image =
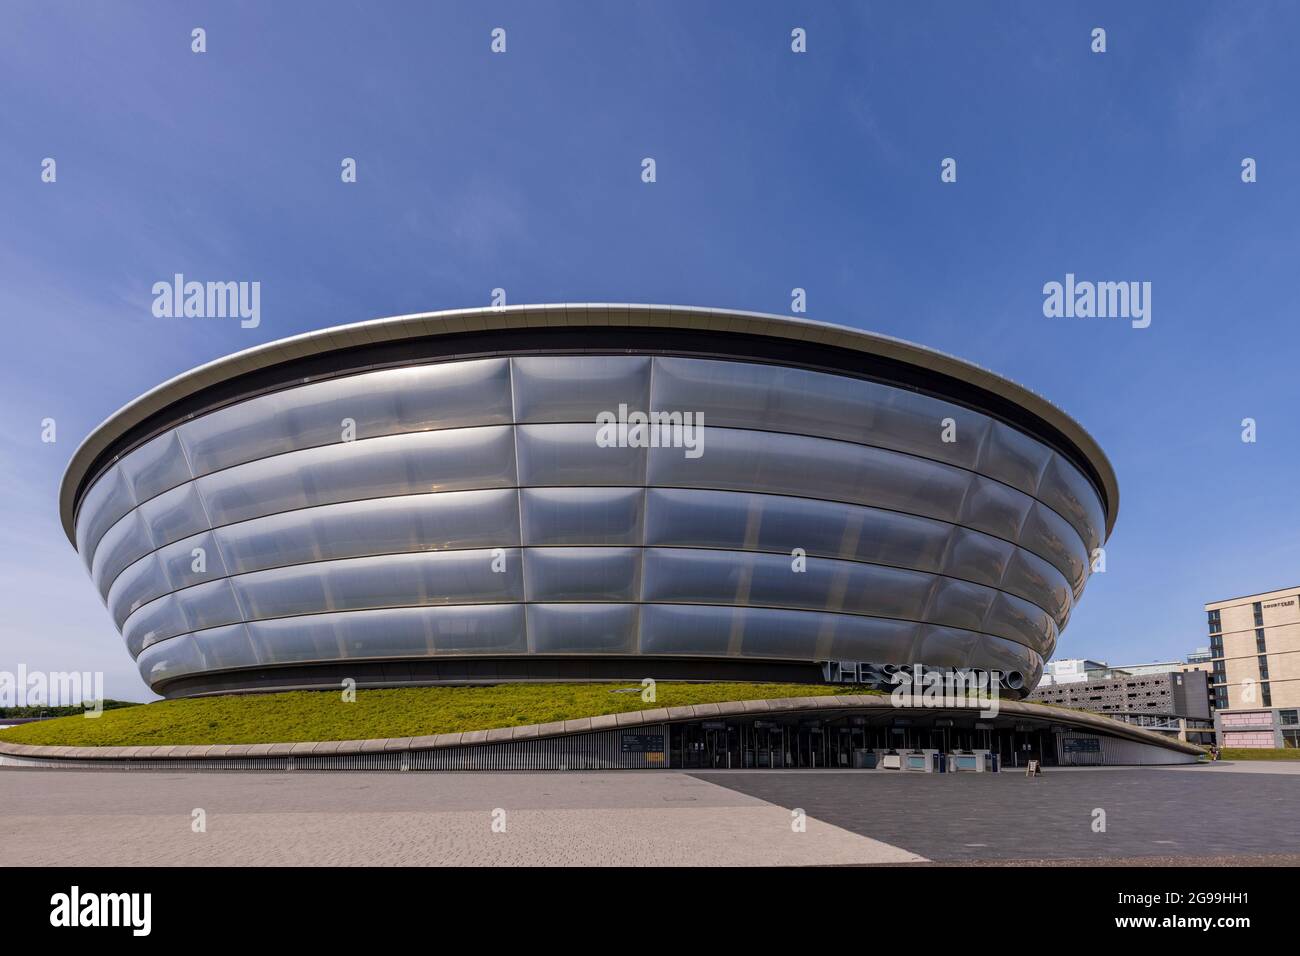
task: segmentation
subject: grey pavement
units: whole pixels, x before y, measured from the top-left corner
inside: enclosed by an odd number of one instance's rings
[[[1192,772],[1228,773],[1256,773],[1286,775],[1300,775],[1300,759],[1294,760],[1220,761],[1179,766],[1175,768]]]
[[[789,810],[687,775],[665,771],[588,773],[185,773],[42,770],[0,770],[0,865],[361,865],[785,865],[901,863],[920,860],[916,855],[812,819],[797,833]],[[204,810],[207,832],[192,831],[193,810]]]
[[[1300,781],[1294,772],[1265,773],[1244,762],[1236,773],[1228,765],[1155,768],[1048,769],[1041,777],[1027,778],[1022,773],[933,775],[891,772],[755,773],[697,771],[699,777],[772,803],[801,808],[817,819],[912,851],[934,861],[1121,859],[1151,857],[1153,862],[1215,856],[1228,858],[1300,853]],[[1105,832],[1094,831],[1097,810],[1104,810]]]
[[[1300,770],[1225,763],[1200,767],[1049,770],[1033,780],[1016,773],[932,775],[877,771],[620,771],[597,773],[235,773],[0,770],[0,865],[368,864],[585,865],[838,865],[1024,861],[1028,865],[1105,860],[1139,865],[1215,858],[1222,864],[1295,860],[1300,852]],[[205,811],[207,832],[192,832],[192,810]],[[796,808],[807,814],[806,831],[791,828]],[[1096,809],[1105,810],[1106,832],[1093,831]],[[496,809],[504,811],[505,833],[493,830]]]

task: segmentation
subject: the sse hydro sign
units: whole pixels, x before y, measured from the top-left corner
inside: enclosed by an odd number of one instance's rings
[[[1025,687],[1024,675],[1016,671],[1006,673],[975,668],[934,667],[921,664],[880,663],[852,661],[822,661],[821,665],[823,680],[827,683],[860,685],[875,690],[892,691],[900,687],[923,688],[929,683],[945,687],[999,693],[1003,691],[1019,692]]]

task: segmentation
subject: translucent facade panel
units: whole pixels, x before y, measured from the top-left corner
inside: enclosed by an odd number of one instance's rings
[[[165,593],[223,577],[226,572],[211,531],[205,531],[167,546],[147,555],[131,565],[115,579],[107,597],[109,609],[119,627],[130,613],[145,603]],[[203,550],[201,563],[194,552],[197,548]]]
[[[284,511],[342,501],[449,490],[512,486],[515,478],[512,431],[508,425],[415,433],[347,442],[282,455],[229,468],[196,480],[215,526]]]
[[[246,667],[259,663],[243,623],[206,630],[195,634],[185,634],[151,645],[142,652],[137,662],[142,676],[148,682],[171,680],[186,675],[219,669]]]
[[[1051,614],[1057,623],[1058,630],[1063,628],[1073,604],[1073,593],[1069,584],[1059,570],[1043,559],[1017,547],[1002,578],[1002,589],[1029,600]]]
[[[1044,560],[1021,550],[1011,543],[977,531],[929,519],[837,503],[757,494],[653,488],[647,490],[646,545],[769,551],[788,555],[795,548],[803,548],[808,556],[834,557],[937,573],[996,588],[1006,589],[1062,617],[1068,610],[1071,592],[1062,574]]]
[[[917,618],[932,623],[975,631],[989,629],[994,633],[1002,633],[991,625],[986,626],[989,610],[993,607],[999,592],[981,585],[946,577],[936,577],[924,613]]]
[[[999,587],[1005,571],[1017,548],[1010,542],[970,529],[956,527],[950,537],[950,542],[942,570],[951,576],[993,587]]]
[[[191,674],[207,671],[207,664],[191,636],[185,635],[153,646],[137,657],[137,666],[144,681],[152,686]]]
[[[260,621],[247,625],[251,642],[259,662],[266,664],[284,664],[379,657],[389,653],[399,656],[426,657],[436,653],[426,619],[420,614],[395,614],[391,611],[374,610]]]
[[[704,413],[706,426],[758,429],[820,435],[860,442],[870,433],[872,415],[886,389],[873,383],[794,368],[739,362],[669,357],[656,358],[652,404],[653,410],[678,410]]]
[[[831,659],[904,662],[910,659],[910,649],[920,624],[841,614],[761,608],[695,606],[646,604],[641,608],[641,653],[692,656],[747,657],[813,661]]]
[[[648,549],[645,559],[643,599],[648,602],[673,603],[731,604],[832,611],[926,622],[983,631],[1041,649],[1050,645],[1056,634],[1046,612],[1022,600],[982,586],[930,574],[820,558],[809,558],[804,572],[793,573],[789,556],[705,551]]]
[[[228,572],[215,533],[211,531],[204,531],[157,550],[156,554],[171,589],[175,590],[225,576]]]
[[[927,571],[943,570],[944,541],[952,535],[952,526],[930,519],[893,512],[853,507],[854,514],[843,527],[839,553],[844,557],[875,564]]]
[[[524,553],[527,600],[541,602],[600,602],[637,601],[639,589],[642,550],[635,548],[577,547],[529,548]]]
[[[134,507],[136,503],[118,465],[114,465],[93,483],[82,499],[77,517],[75,529],[77,550],[86,566],[90,567],[97,544],[106,531],[124,515]]]
[[[1054,511],[1041,503],[1035,502],[1022,529],[1020,543],[1022,547],[1044,558],[1064,574],[1077,595],[1082,591],[1088,571],[1087,553],[1078,534],[1069,523]]]
[[[1031,603],[1004,592],[998,592],[982,629],[986,633],[1027,646],[1042,654],[1049,654],[1054,647],[1057,635],[1055,624],[1047,612]]]
[[[1034,496],[1044,478],[1051,490],[1037,495],[1073,522],[1085,541],[1099,540],[1105,520],[1097,493],[1080,472],[1044,444],[980,412],[905,389],[820,372],[751,363],[663,357],[655,359],[653,408],[657,410],[692,410],[704,413],[706,425],[774,431],[838,439],[887,448],[968,468]],[[943,442],[939,423],[951,418],[958,441]]]
[[[1043,504],[1009,487],[976,475],[963,507],[960,522],[1005,540],[1018,542],[1021,547],[1049,561],[1075,585],[1083,555],[1082,542],[1067,521]]]
[[[286,512],[222,527],[215,532],[222,551],[234,574],[313,561],[393,553],[489,547],[517,547],[519,543],[518,495],[514,489],[493,489],[480,491],[446,492],[334,504]]]
[[[1010,426],[998,421],[993,421],[974,470],[993,476],[1027,494],[1035,494],[1042,474],[1053,453],[1048,447]]]
[[[179,540],[209,527],[204,506],[196,483],[190,482],[162,494],[141,505],[138,510],[150,530],[153,546],[157,547]]]
[[[254,398],[211,412],[181,426],[179,435],[198,475],[204,475],[232,465],[305,447],[340,440],[342,425],[336,421],[332,436],[320,434],[295,434],[288,415],[296,393],[298,402],[302,400],[302,391],[312,394],[320,385],[299,387]],[[295,445],[295,438],[302,439],[302,446]]]
[[[885,565],[931,571],[940,570],[952,525],[936,520],[840,503],[773,495],[702,490],[652,488],[647,490],[646,544],[767,551],[789,554],[795,548],[803,548],[806,554],[850,558]]]
[[[527,650],[523,605],[498,605],[404,608],[346,612],[248,623],[247,627],[261,664],[395,657],[421,657],[446,653],[523,653]]]
[[[592,653],[603,654],[631,654],[636,652],[639,611],[637,605],[621,604],[531,604],[527,606],[527,622],[532,652],[540,654]]]
[[[509,423],[510,419],[509,365],[506,359],[486,359],[381,370],[312,383],[253,398],[203,416],[181,426],[180,434],[197,476],[230,466],[290,451],[341,442],[345,418],[354,421],[356,440],[422,430]]]
[[[1017,672],[1023,675],[1026,687],[1033,688],[1041,676],[1044,661],[1035,650],[1022,644],[994,636],[933,625],[923,625],[913,648],[911,657],[905,663],[918,662],[937,667],[975,667],[987,670],[996,670],[1003,674]]]
[[[784,555],[679,549],[648,549],[645,556],[643,599],[648,602],[716,604],[739,604],[793,608],[838,610],[920,620],[934,579],[930,574],[820,558],[808,559],[805,572],[794,573],[790,556]]]
[[[970,665],[1007,674],[1014,671],[1023,674],[1026,689],[1035,687],[1041,677],[1043,668],[1043,658],[1034,651],[1020,644],[990,636],[985,636],[980,641],[972,654]],[[943,635],[935,635],[940,641]]]
[[[246,667],[259,660],[246,624],[233,625],[204,630],[188,636],[205,660],[207,670]],[[166,647],[170,642],[164,642],[160,647]]]
[[[958,523],[1013,542],[1018,540],[1021,527],[1034,501],[1031,497],[1008,486],[981,476],[973,476],[959,518]]]
[[[1105,518],[1101,502],[1089,481],[1059,454],[1054,454],[1039,486],[1037,497],[1045,504],[1064,517],[1077,531],[1090,552],[1100,545],[1104,534]]]
[[[669,357],[655,358],[653,407],[657,410],[697,411],[704,413],[706,425],[765,430],[826,437],[889,448],[972,468],[991,422],[987,416],[951,403],[894,387],[838,375],[775,365]],[[959,441],[943,442],[939,424],[946,418],[953,419]]]
[[[129,566],[116,578],[106,598],[108,609],[119,631],[130,614],[150,601],[168,592],[170,588],[156,555],[151,554]]]
[[[599,426],[593,423],[520,425],[516,427],[517,433],[520,484],[525,486],[584,485],[640,485],[644,483],[646,449],[614,446],[603,447],[597,442]]]
[[[527,545],[631,545],[641,543],[644,491],[639,488],[526,488],[521,491],[523,543]]]
[[[137,638],[142,648],[183,633],[240,622],[242,615],[229,580],[222,578],[176,592],[172,592],[145,604],[126,618],[122,628],[130,646]]]
[[[122,629],[123,637],[132,656],[137,658],[145,647],[183,633],[188,630],[184,615],[175,595],[167,594],[143,606],[127,618]]]
[[[433,552],[350,559],[259,571],[231,578],[249,620],[332,611],[392,607],[522,601],[521,560],[518,549],[505,550],[499,555],[488,550]]]
[[[885,662],[912,664],[919,663],[936,667],[959,667],[982,666],[979,649],[990,639],[976,632],[937,625],[927,624],[918,627],[915,640],[906,658],[885,659]]]
[[[911,454],[936,459],[968,469],[974,468],[992,423],[987,416],[961,406],[903,389],[888,388],[881,404],[874,412],[870,434],[865,441]],[[950,428],[955,441],[943,441],[945,430]]]
[[[187,625],[186,630],[191,631],[239,622],[243,619],[230,579],[222,578],[194,586],[174,593]]]
[[[143,555],[154,549],[153,537],[138,508],[124,516],[109,529],[100,540],[91,567],[92,580],[102,596],[106,595],[113,581],[122,570]]]
[[[682,449],[664,448],[650,449],[649,485],[663,485],[748,490],[851,502],[954,521],[973,474],[944,464],[891,451],[818,438],[709,427],[707,431],[704,453],[697,459],[685,459]]]
[[[647,411],[650,407],[650,359],[646,356],[596,356],[534,356],[512,358],[515,421],[522,423],[545,422],[594,422],[601,412],[618,413],[620,404],[626,405],[629,411]]]
[[[147,442],[122,458],[121,465],[122,471],[136,501],[143,502],[185,482],[192,478],[190,470],[176,430],[172,429]]]

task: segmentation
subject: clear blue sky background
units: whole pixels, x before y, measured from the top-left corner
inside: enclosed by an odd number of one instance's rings
[[[104,670],[110,696],[148,695],[57,520],[57,481],[76,444],[109,412],[167,377],[228,352],[317,327],[400,313],[487,304],[491,288],[504,286],[511,302],[635,301],[788,312],[791,287],[808,289],[810,317],[896,335],[970,359],[1041,392],[1085,424],[1114,460],[1124,497],[1105,575],[1096,575],[1057,652],[1121,662],[1175,658],[1206,642],[1204,601],[1300,583],[1297,262],[1300,162],[1298,6],[1258,2],[578,3],[6,3],[0,11],[0,319],[4,324],[0,445],[0,669]],[[1153,325],[1138,332],[1123,321],[1044,318],[1041,287],[1069,271],[1090,279],[1153,282]],[[232,320],[154,319],[150,286],[177,272],[196,279],[261,281],[262,326],[244,331]],[[489,53],[489,30],[507,28],[508,53]],[[359,183],[340,183],[342,157],[358,159]],[[790,53],[792,27],[807,28],[809,53]],[[958,183],[940,184],[939,162],[957,158]],[[1108,53],[1089,52],[1092,27],[1108,30]],[[190,53],[192,27],[207,28],[208,53]],[[1259,183],[1241,183],[1240,161],[1258,159]],[[1242,444],[1240,420],[1257,418],[1259,442]],[[39,442],[42,418],[57,419],[57,444]],[[658,160],[658,183],[639,181],[644,156]],[[40,182],[40,161],[57,159],[58,183]]]

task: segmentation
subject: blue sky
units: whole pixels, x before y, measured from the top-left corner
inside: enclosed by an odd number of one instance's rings
[[[0,669],[104,670],[110,697],[149,696],[57,520],[57,482],[78,441],[108,413],[169,376],[223,354],[309,329],[400,313],[487,304],[491,288],[505,287],[510,302],[632,301],[788,312],[792,287],[807,288],[810,317],[902,337],[976,361],[1043,394],[1085,424],[1114,461],[1123,500],[1105,574],[1094,577],[1057,653],[1127,662],[1175,658],[1206,642],[1204,601],[1300,584],[1295,478],[1300,460],[1297,282],[1300,58],[1300,7],[1259,2],[1067,3],[944,2],[690,3],[42,3],[10,0],[0,10],[0,311],[5,330],[0,435]],[[262,324],[154,318],[151,285],[179,271],[189,278],[260,281]],[[1083,279],[1152,282],[1152,323],[1043,317],[1042,285],[1070,272]],[[358,183],[340,183],[341,158],[358,159]],[[807,29],[808,53],[790,52],[792,28]],[[957,159],[958,182],[940,183],[942,158]],[[507,29],[507,53],[491,54],[489,32]],[[1242,158],[1257,159],[1258,183],[1241,183]],[[207,29],[207,53],[190,52],[192,28]],[[1107,29],[1107,53],[1090,52],[1092,28]],[[1241,442],[1242,418],[1257,419],[1258,442]],[[43,158],[57,159],[57,183],[40,182]],[[57,420],[57,443],[39,441],[43,418]],[[657,183],[639,180],[645,156],[657,160]]]

